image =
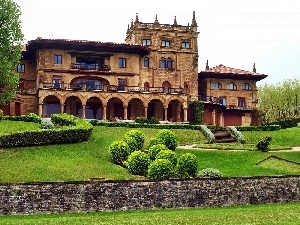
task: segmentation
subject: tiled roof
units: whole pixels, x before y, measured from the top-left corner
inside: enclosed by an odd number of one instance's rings
[[[199,73],[199,78],[202,79],[210,77],[214,77],[238,79],[248,79],[259,80],[263,79],[267,77],[267,75],[258,73],[256,72],[243,70],[241,69],[237,69],[225,66],[221,64],[220,65],[215,67],[206,69],[206,70]]]
[[[248,71],[240,69],[237,69],[225,66],[221,64],[220,65],[212,68],[206,69],[205,72],[219,73],[226,74],[239,74],[256,75],[262,75],[264,74],[255,73],[257,72]]]

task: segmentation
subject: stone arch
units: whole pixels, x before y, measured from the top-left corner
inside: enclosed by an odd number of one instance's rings
[[[133,120],[134,119],[137,117],[140,117],[145,116],[145,107],[143,101],[139,98],[131,98],[131,99],[128,103],[127,113],[128,117],[129,118]]]
[[[89,96],[91,97],[86,100],[85,111],[85,118],[88,119],[96,119],[100,120],[103,119],[103,104],[100,98],[96,96]]]
[[[112,97],[107,101],[106,114],[109,119],[117,118],[119,119],[123,119],[124,117],[124,102],[119,98],[120,96],[116,97]]]
[[[66,112],[68,114],[80,117],[82,117],[82,113],[83,107],[82,108],[83,103],[81,97],[80,99],[78,95],[70,95],[66,97],[64,107],[64,112]]]
[[[51,117],[52,114],[57,114],[61,112],[61,99],[56,95],[49,95],[45,97],[44,97],[42,101],[42,117]]]
[[[164,105],[162,101],[158,98],[153,98],[148,102],[147,117],[148,118],[152,117],[156,117],[159,120],[166,120],[164,110]]]
[[[61,105],[62,104],[63,104],[64,101],[62,96],[59,94],[55,92],[51,93],[46,93],[42,94],[39,98],[39,104],[43,104],[45,98],[49,96],[54,96],[58,98]]]
[[[172,100],[168,101],[167,115],[167,119],[170,121],[175,122],[180,122],[184,121],[184,113],[183,102],[178,99],[170,99]]]

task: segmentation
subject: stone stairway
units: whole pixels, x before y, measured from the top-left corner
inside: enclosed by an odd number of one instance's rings
[[[215,137],[215,141],[213,142],[218,143],[224,143],[237,142],[237,139],[231,135],[231,133],[227,130],[215,130],[211,132],[213,133]]]

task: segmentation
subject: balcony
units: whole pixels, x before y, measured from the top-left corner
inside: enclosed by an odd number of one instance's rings
[[[99,91],[108,92],[122,92],[131,93],[133,92],[147,94],[153,94],[157,93],[166,94],[170,94],[174,95],[179,94],[185,94],[182,88],[178,88],[158,87],[145,87],[133,86],[111,85],[91,85],[83,83],[72,84],[58,83],[48,83],[44,82],[39,84],[39,89],[42,90],[47,90],[68,91],[82,91],[89,92],[87,91],[95,92]]]
[[[109,65],[92,64],[84,63],[72,63],[71,66],[71,70],[90,71],[110,71],[111,69]]]
[[[216,104],[225,106],[226,108],[226,109],[243,110],[251,110],[253,109],[249,106],[244,106],[246,105],[241,106],[233,104],[226,104],[226,102],[224,103],[222,98],[217,97],[213,96],[199,96],[198,98],[200,101],[204,101],[206,103]]]

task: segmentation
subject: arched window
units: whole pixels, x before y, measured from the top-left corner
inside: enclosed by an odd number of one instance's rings
[[[221,83],[220,83],[216,81],[215,81],[211,83],[211,88],[214,89],[222,89],[222,87]]]
[[[144,60],[144,66],[145,68],[149,68],[149,57],[145,57]]]
[[[160,68],[166,68],[166,60],[163,56],[160,61]]]
[[[250,84],[248,83],[244,83],[242,86],[242,90],[251,90],[252,89]]]
[[[236,90],[237,89],[237,85],[235,83],[231,82],[227,84],[227,89]]]
[[[162,84],[163,91],[166,93],[170,93],[171,89],[171,85],[168,81],[164,81]]]
[[[169,58],[167,60],[167,67],[168,69],[172,69],[172,60],[173,59]]]

